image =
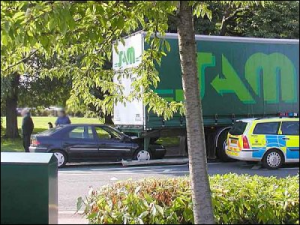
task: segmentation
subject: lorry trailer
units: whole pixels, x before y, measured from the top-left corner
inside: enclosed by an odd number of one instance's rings
[[[224,147],[228,131],[237,119],[250,118],[273,117],[283,113],[299,113],[299,40],[291,39],[275,39],[215,36],[196,35],[197,63],[200,92],[207,150],[208,159],[218,158],[224,161],[228,160]],[[171,119],[165,120],[153,112],[148,110],[141,99],[124,104],[116,103],[114,107],[114,123],[116,127],[125,133],[144,139],[144,147],[147,151],[149,143],[165,137],[180,137],[179,145],[183,152],[187,151],[186,138],[186,129],[185,116],[176,113]],[[168,101],[184,101],[178,43],[178,33],[168,33],[160,39],[168,41],[171,50],[162,58],[161,65],[157,67],[160,80],[158,87],[152,90]],[[138,66],[141,62],[142,53],[150,47],[145,41],[146,33],[141,31],[124,38],[124,42],[116,41],[117,51],[113,46],[113,69],[117,71]],[[114,81],[124,86],[124,94],[130,94],[132,79],[124,76],[120,79],[115,78]]]

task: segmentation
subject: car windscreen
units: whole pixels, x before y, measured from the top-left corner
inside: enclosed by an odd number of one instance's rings
[[[123,135],[124,137],[125,135],[121,133],[121,132],[117,130],[112,127],[109,127],[109,129],[107,128],[103,128],[106,130],[114,137],[112,138],[121,139],[122,139]]]
[[[246,122],[241,121],[237,121],[230,130],[229,133],[232,135],[242,135],[244,132],[246,128],[247,124]]]
[[[130,136],[122,132],[114,127],[112,127],[110,126],[111,129],[120,136],[126,136],[130,138]]]
[[[40,133],[38,133],[38,135],[43,136],[49,136],[56,132],[57,131],[63,128],[60,126],[58,127],[52,128],[44,131]]]

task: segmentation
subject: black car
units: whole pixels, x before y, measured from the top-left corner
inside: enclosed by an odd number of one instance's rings
[[[124,134],[110,126],[105,125],[83,124],[71,124],[60,127],[53,128],[32,136],[31,139],[31,145],[29,148],[30,152],[49,152],[54,153],[58,160],[58,166],[63,167],[68,162],[80,162],[97,161],[114,162],[123,160],[130,160],[135,159],[139,160],[144,159],[146,160],[163,158],[166,152],[165,148],[163,146],[156,144],[150,144],[149,150],[143,150],[143,140],[139,138],[133,138]]]

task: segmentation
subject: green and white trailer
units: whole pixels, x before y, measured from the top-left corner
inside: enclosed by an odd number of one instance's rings
[[[199,94],[202,100],[202,107],[206,138],[208,158],[219,158],[223,160],[227,159],[223,146],[228,132],[233,123],[237,119],[251,117],[272,117],[282,113],[290,112],[299,113],[299,40],[254,38],[196,35],[196,40],[198,75],[200,90]],[[125,104],[117,103],[114,108],[114,125],[124,132],[144,138],[145,149],[152,140],[154,141],[161,137],[179,136],[186,137],[185,117],[178,114],[169,120],[165,120],[154,113],[148,111],[142,100],[135,100]],[[158,86],[154,91],[167,100],[184,101],[178,45],[178,34],[168,33],[160,38],[165,39],[169,42],[171,49],[167,56],[162,58],[161,66],[158,67],[160,82]],[[113,70],[117,70],[138,66],[141,61],[141,54],[149,47],[145,40],[145,32],[137,32],[125,38],[123,44],[120,40],[117,44],[118,53],[113,46]],[[131,78],[123,78],[115,81],[124,86],[126,95],[131,92]],[[185,141],[181,141],[182,148],[186,148]]]

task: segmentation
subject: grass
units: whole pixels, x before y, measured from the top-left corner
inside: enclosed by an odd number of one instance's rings
[[[20,152],[24,151],[21,138],[11,139],[5,138],[1,138],[1,152]],[[55,122],[57,117],[32,117],[34,125],[34,129],[33,134],[38,133],[48,129],[48,122],[50,122],[54,125]],[[86,118],[70,117],[72,124],[83,123],[89,123],[98,124],[103,122],[104,121],[100,121],[98,118]],[[22,117],[18,117],[18,124],[19,132],[21,135],[21,131]],[[4,130],[1,132],[5,133],[6,125],[6,118],[2,116],[3,122],[3,126]]]
[[[166,147],[175,147],[180,145],[180,138],[178,137],[162,137],[160,138],[155,142],[162,145]]]
[[[1,152],[20,152],[24,151],[22,143],[22,139],[21,138],[13,139],[1,138]]]

